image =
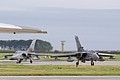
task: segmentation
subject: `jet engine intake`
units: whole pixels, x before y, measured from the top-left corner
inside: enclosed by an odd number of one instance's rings
[[[22,57],[27,58],[27,55],[24,53],[22,53]]]

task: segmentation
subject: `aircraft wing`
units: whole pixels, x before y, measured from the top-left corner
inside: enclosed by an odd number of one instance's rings
[[[40,56],[51,56],[51,54],[39,53],[29,53],[29,55]]]
[[[49,54],[43,53],[29,53],[30,55],[41,56],[45,56],[58,57],[65,57],[74,56],[78,53],[69,53],[65,54],[67,53],[55,54],[51,54],[47,53]]]
[[[113,54],[102,53],[98,53],[99,56],[106,57],[114,58],[115,55]]]
[[[67,53],[55,54],[51,54],[39,53],[29,53],[30,55],[39,56],[49,56],[53,58],[56,57],[75,57],[79,54],[83,54],[87,52],[75,52],[73,53]]]
[[[57,54],[53,54],[49,56],[53,57],[76,57],[77,55],[86,54],[86,52],[75,52],[71,53],[67,53]]]
[[[52,54],[40,53],[29,53],[29,55],[40,56],[45,56],[58,57],[64,57],[75,56],[77,54],[75,53],[62,54]]]
[[[3,56],[3,58],[7,58],[9,56],[13,56],[13,54],[7,54]]]
[[[49,56],[54,57],[71,57],[69,56],[74,57],[75,57],[77,53],[66,53],[68,54],[65,53],[63,54],[53,54]]]
[[[43,31],[39,29],[27,27],[19,26],[17,26],[9,24],[0,23],[0,33],[15,33],[13,34],[20,33],[47,33],[47,31]]]

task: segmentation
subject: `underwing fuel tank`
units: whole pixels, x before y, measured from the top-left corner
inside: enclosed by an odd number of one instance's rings
[[[68,57],[67,60],[67,62],[73,62],[75,60],[70,57]]]

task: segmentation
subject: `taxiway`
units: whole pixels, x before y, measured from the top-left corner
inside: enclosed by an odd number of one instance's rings
[[[30,61],[24,61],[20,64],[24,65],[75,65],[76,61],[71,62],[63,61],[50,61],[46,60],[42,61],[40,60],[35,61],[37,60],[33,61],[33,63],[32,64],[28,62]],[[108,66],[120,66],[120,61],[104,61],[102,62],[98,61],[94,63],[96,64],[94,65],[101,66],[105,66],[103,65]],[[0,60],[0,64],[16,64],[16,61],[4,60]],[[90,61],[85,62],[87,63],[80,63],[80,65],[90,65]]]
[[[120,80],[120,76],[2,76],[1,75],[0,80]]]

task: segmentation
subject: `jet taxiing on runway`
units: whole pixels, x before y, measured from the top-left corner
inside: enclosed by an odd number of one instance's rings
[[[35,28],[25,27],[21,26],[17,26],[9,24],[0,23],[0,33],[14,33],[12,34],[21,33],[47,33],[47,31],[43,31]]]
[[[44,54],[38,54],[34,52],[34,48],[35,46],[36,40],[33,40],[30,46],[27,51],[16,51],[15,53],[11,54],[4,55],[4,58],[7,58],[9,56],[13,56],[9,59],[12,60],[17,60],[17,63],[21,63],[21,61],[29,59],[31,64],[33,61],[32,60],[32,56],[33,56],[39,59],[38,55],[39,56],[48,56]]]
[[[110,59],[113,59],[114,57],[114,55],[112,54],[100,53],[92,51],[84,50],[84,49],[81,45],[78,37],[76,36],[75,35],[75,39],[77,47],[78,52],[66,54],[60,54],[50,56],[52,57],[56,57],[54,58],[59,57],[68,57],[67,61],[70,62],[74,61],[70,58],[72,57],[76,57],[77,59],[76,66],[80,65],[79,64],[79,60],[80,61],[84,63],[87,61],[91,61],[91,65],[93,66],[94,65],[94,61],[104,61],[103,57],[110,57]]]

